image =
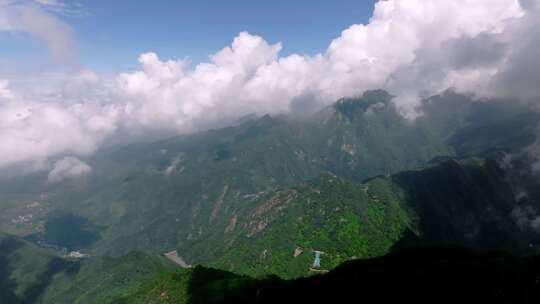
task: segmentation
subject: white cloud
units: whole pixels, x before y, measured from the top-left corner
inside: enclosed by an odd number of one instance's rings
[[[244,32],[234,39],[231,47],[227,47],[211,56],[211,62],[199,64],[193,69],[189,69],[189,63],[184,60],[172,61],[162,61],[153,53],[142,54],[138,59],[142,66],[142,71],[121,74],[117,79],[119,94],[126,103],[127,113],[131,122],[147,127],[174,128],[180,131],[191,131],[195,126],[237,115],[240,109],[251,111],[256,110],[256,104],[250,105],[249,101],[242,97],[242,92],[247,82],[252,79],[259,68],[275,61],[278,53],[281,48],[280,44],[270,45],[261,38]]]
[[[66,6],[65,4],[58,0],[35,0],[35,2],[41,5],[47,6],[51,6],[55,7],[59,6],[62,7]]]
[[[360,94],[367,89],[385,88],[397,95],[396,104],[407,115],[414,117],[420,94],[435,94],[450,87],[463,92],[473,92],[480,96],[506,96],[532,99],[539,96],[540,69],[537,51],[540,47],[540,4],[535,0],[514,0],[389,0],[378,2],[369,23],[352,25],[331,42],[325,52],[311,56],[295,54],[280,58],[281,43],[269,43],[261,37],[242,32],[226,47],[210,56],[209,62],[192,66],[188,60],[162,60],[152,51],[139,56],[140,70],[119,74],[110,81],[90,71],[81,71],[53,95],[39,96],[16,94],[4,84],[0,86],[0,157],[0,166],[21,161],[43,160],[55,156],[74,155],[78,156],[93,153],[104,140],[118,133],[160,131],[190,132],[251,113],[270,114],[288,112],[300,101],[304,108],[309,101],[315,105],[328,104],[341,97]],[[0,9],[0,30],[27,31],[47,42],[56,57],[70,57],[62,55],[69,49],[71,31],[64,23],[36,8],[6,5],[8,11]],[[46,21],[38,22],[21,16],[26,9]]]
[[[504,30],[506,23],[513,18],[520,18],[523,13],[516,0],[496,0],[492,1],[458,0],[441,1],[437,0],[391,0],[378,2],[369,24],[365,25],[353,25],[332,42],[328,50],[327,55],[331,68],[330,76],[338,75],[340,81],[334,83],[340,95],[350,95],[364,89],[381,87],[389,89],[398,96],[397,103],[406,112],[413,114],[419,92],[425,91],[437,93],[450,87],[460,88],[462,79],[455,74],[464,75],[468,81],[472,78],[469,74],[484,73],[484,70],[474,69],[470,71],[449,66],[447,61],[452,54],[447,45],[455,40],[464,41],[475,39],[478,35],[498,33]]]
[[[182,155],[179,155],[173,159],[172,160],[169,166],[166,168],[165,169],[163,173],[166,176],[170,176],[177,168],[181,163],[182,161]],[[180,171],[182,171],[181,169]]]
[[[54,163],[52,170],[48,173],[48,183],[57,183],[65,179],[70,178],[75,178],[87,174],[91,171],[91,167],[87,164],[76,158],[72,157],[66,157]]]
[[[41,162],[52,156],[65,154],[86,155],[93,153],[104,138],[114,132],[116,128],[116,112],[113,106],[105,106],[88,103],[76,103],[64,104],[57,102],[39,102],[27,100],[11,91],[6,81],[0,81],[0,167],[20,162]]]
[[[59,63],[72,65],[77,63],[77,52],[71,28],[64,22],[53,15],[46,12],[39,7],[28,2],[23,2],[17,1],[13,2],[9,1],[0,2],[0,31],[17,32],[27,33],[36,39],[46,44],[55,62]],[[55,2],[57,7],[61,6],[62,2],[47,0],[41,0],[43,5],[48,2],[47,6],[53,6]]]
[[[465,91],[489,92],[490,83],[507,57],[508,43],[497,37],[503,35],[511,22],[523,19],[524,13],[517,0],[445,0],[390,0],[378,2],[369,24],[352,25],[330,44],[325,53],[312,56],[291,55],[286,57],[278,57],[282,44],[271,45],[261,38],[244,32],[235,38],[232,45],[211,56],[211,62],[200,64],[191,69],[185,61],[162,61],[153,53],[141,55],[142,70],[134,73],[123,74],[119,77],[120,91],[129,97],[130,109],[144,124],[173,126],[181,130],[189,130],[196,124],[253,112],[272,113],[288,111],[293,101],[306,96],[315,97],[314,104],[331,103],[340,97],[359,94],[368,89],[387,88],[398,96],[397,102],[404,113],[414,116],[420,92],[437,93],[451,87]]]
[[[56,14],[71,17],[84,17],[89,15],[89,14],[81,3],[75,0],[64,1],[60,0],[34,0],[34,2],[46,10]]]

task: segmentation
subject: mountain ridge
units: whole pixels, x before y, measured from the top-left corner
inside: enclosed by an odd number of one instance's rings
[[[265,116],[246,120],[230,127],[148,143],[141,143],[101,152],[87,160],[93,171],[83,178],[67,180],[57,184],[44,184],[36,175],[27,185],[18,180],[0,187],[0,200],[5,212],[0,215],[0,230],[50,246],[83,251],[97,258],[82,264],[81,278],[96,271],[101,258],[108,256],[137,269],[135,259],[124,258],[131,252],[139,250],[153,266],[155,257],[174,250],[190,264],[200,264],[251,276],[273,274],[289,279],[311,276],[315,251],[322,251],[320,271],[330,270],[347,261],[355,259],[370,259],[386,255],[398,247],[408,248],[423,244],[454,244],[482,249],[507,249],[519,254],[537,252],[540,240],[532,223],[536,217],[538,186],[533,173],[526,170],[532,162],[522,150],[534,142],[539,114],[531,113],[528,106],[497,101],[478,102],[452,91],[424,100],[419,117],[414,122],[404,118],[394,106],[388,93],[374,90],[361,97],[344,99],[310,116],[294,118]],[[63,286],[65,294],[74,297],[65,281],[56,281],[49,287]],[[506,159],[510,155],[513,160],[511,166]]]

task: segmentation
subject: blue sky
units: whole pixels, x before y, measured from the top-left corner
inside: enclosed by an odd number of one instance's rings
[[[265,1],[234,0],[228,1],[207,0],[189,1],[156,0],[152,1],[132,0],[88,0],[79,2],[87,16],[60,16],[60,18],[71,26],[78,45],[82,65],[88,68],[103,72],[111,72],[135,69],[138,65],[137,58],[139,54],[149,51],[155,52],[163,58],[190,58],[194,63],[205,61],[208,55],[228,45],[239,32],[244,31],[261,36],[271,43],[283,42],[282,56],[292,53],[313,54],[325,50],[331,40],[339,36],[342,30],[355,23],[366,23],[371,15],[375,1],[371,0],[310,0],[288,1],[283,0]],[[0,60],[9,71],[9,65],[16,65],[19,70],[30,62],[34,65],[43,65],[46,70],[47,60],[47,51],[45,46],[23,34],[4,33],[0,33]]]

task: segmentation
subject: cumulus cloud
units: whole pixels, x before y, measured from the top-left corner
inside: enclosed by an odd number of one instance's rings
[[[172,61],[161,61],[155,53],[142,54],[139,58],[143,70],[137,72],[120,74],[117,79],[118,91],[122,99],[126,101],[126,110],[130,123],[140,124],[144,127],[173,128],[183,131],[194,129],[198,125],[238,115],[239,110],[251,112],[258,106],[275,106],[268,103],[250,103],[249,98],[241,93],[248,93],[246,85],[255,75],[259,68],[269,65],[276,60],[278,53],[281,48],[280,44],[271,45],[261,38],[244,32],[234,39],[232,46],[223,49],[211,56],[211,62],[199,64],[193,69],[189,69],[189,63],[184,60]]]
[[[538,83],[540,83],[540,60],[538,60],[538,49],[540,49],[540,34],[537,29],[540,28],[540,8],[539,1],[535,1],[529,0],[527,5],[528,9],[523,17],[510,23],[506,31],[502,33],[502,39],[509,47],[508,54],[503,63],[498,68],[493,80],[493,87],[498,95],[517,96],[524,99],[536,99],[540,96],[539,92]]]
[[[57,183],[65,179],[78,177],[87,174],[91,171],[91,167],[87,164],[77,158],[73,157],[66,157],[54,163],[52,170],[48,173],[48,183]]]
[[[540,43],[540,0],[387,0],[378,2],[369,23],[352,25],[331,42],[324,52],[318,54],[279,56],[283,44],[269,42],[258,36],[242,32],[227,46],[209,57],[209,61],[193,66],[187,59],[164,60],[152,51],[139,56],[140,70],[121,73],[111,79],[106,79],[90,71],[79,72],[53,95],[28,97],[17,94],[4,83],[0,88],[0,138],[16,147],[0,145],[0,166],[9,163],[67,155],[87,155],[95,151],[104,140],[119,133],[162,131],[181,133],[190,132],[253,113],[264,114],[306,111],[312,106],[327,105],[344,96],[357,95],[369,89],[384,88],[397,96],[395,101],[399,109],[410,118],[418,115],[416,107],[422,94],[437,94],[449,88],[483,97],[515,97],[532,100],[539,97],[540,61],[536,58]],[[0,10],[0,30],[26,31],[47,42],[56,57],[64,58],[71,32],[65,24],[32,6],[3,5],[9,10]],[[35,21],[23,17],[26,10],[44,20],[38,32]]]
[[[234,39],[233,44],[210,57],[211,62],[200,64],[191,69],[186,61],[162,61],[153,53],[141,55],[142,71],[120,75],[120,90],[131,98],[131,108],[143,122],[150,124],[159,123],[184,129],[201,120],[214,120],[242,112],[272,113],[289,111],[297,100],[313,99],[313,104],[327,104],[341,97],[359,94],[368,89],[385,88],[397,95],[398,106],[407,115],[414,116],[421,92],[437,93],[451,87],[463,91],[473,91],[483,95],[491,93],[504,67],[515,61],[510,58],[516,34],[531,29],[532,24],[523,20],[540,16],[535,11],[524,11],[517,0],[472,1],[468,0],[390,0],[378,2],[369,23],[352,25],[331,42],[326,52],[310,56],[292,55],[279,58],[280,44],[270,44],[261,38],[244,32]],[[516,23],[526,23],[521,30]],[[531,46],[525,46],[525,50],[535,51]]]
[[[104,138],[115,131],[115,109],[110,106],[97,105],[92,103],[75,103],[65,104],[58,102],[39,102],[27,100],[11,91],[6,81],[0,81],[0,167],[20,162],[42,162],[52,156],[65,154],[86,155],[93,153]]]

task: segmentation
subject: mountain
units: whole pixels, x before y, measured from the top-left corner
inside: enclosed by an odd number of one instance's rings
[[[539,115],[526,105],[499,100],[477,101],[451,91],[424,100],[414,121],[404,118],[391,101],[392,96],[383,91],[370,91],[360,97],[341,99],[333,105],[309,116],[248,117],[230,127],[162,140],[107,149],[86,160],[93,170],[86,176],[53,184],[47,182],[44,172],[0,182],[0,231],[14,235],[25,244],[44,247],[58,256],[63,251],[79,251],[93,257],[76,263],[80,269],[72,277],[57,274],[50,286],[39,292],[41,298],[56,302],[103,298],[87,290],[100,282],[99,275],[119,265],[111,281],[103,280],[108,285],[133,278],[133,287],[115,289],[116,295],[129,294],[150,274],[168,266],[159,255],[174,250],[190,264],[200,264],[251,276],[274,274],[289,279],[313,275],[314,251],[321,251],[321,270],[330,270],[349,260],[376,258],[397,249],[429,244],[454,244],[481,249],[504,249],[519,254],[537,253],[539,241],[537,229],[539,186],[530,168],[533,161],[522,150],[535,142]],[[150,270],[132,273],[130,269],[139,269],[138,259],[144,261],[139,265]],[[177,276],[165,275],[165,283]],[[147,258],[132,255],[133,250]]]
[[[0,299],[2,299],[2,303],[16,304],[21,303],[33,303],[37,301],[53,281],[55,276],[62,275],[69,277],[74,273],[78,271],[78,264],[64,259],[60,256],[49,250],[41,248],[21,239],[12,236],[0,235]]]
[[[314,251],[323,251],[322,267],[330,269],[351,258],[366,258],[384,255],[401,236],[413,223],[392,184],[382,180],[374,180],[368,183],[356,184],[327,174],[318,178],[287,189],[273,191],[258,198],[242,213],[235,214],[221,237],[209,241],[220,246],[209,247],[205,243],[194,248],[199,256],[212,256],[205,264],[253,275],[272,273],[287,278],[292,278],[309,274],[310,266],[313,262]],[[210,254],[208,248],[215,249]]]
[[[344,261],[357,258],[370,258],[385,255],[395,247],[412,246],[420,244],[453,244],[472,248],[510,251],[520,254],[539,250],[540,235],[537,231],[524,229],[512,215],[519,205],[516,190],[509,181],[512,177],[494,160],[483,160],[476,158],[466,158],[461,160],[445,160],[421,169],[403,172],[390,176],[379,176],[358,184],[328,174],[290,188],[273,191],[254,200],[253,207],[231,218],[230,223],[220,237],[208,240],[196,247],[198,256],[212,256],[205,264],[251,275],[274,273],[286,278],[293,278],[309,274],[315,251],[323,251],[322,264],[323,269],[332,269]],[[218,245],[213,247],[207,246],[208,242]],[[208,253],[209,247],[215,251]]]
[[[536,303],[540,298],[538,278],[540,266],[538,257],[518,258],[502,254],[473,252],[459,248],[439,247],[429,247],[400,251],[377,259],[348,261],[328,273],[291,281],[284,281],[276,277],[242,282],[242,277],[228,278],[223,274],[217,279],[212,280],[206,269],[194,269],[188,293],[190,297],[188,303],[318,303],[364,301],[389,303],[402,301],[418,303],[476,303],[486,301],[490,303]]]
[[[132,252],[122,257],[96,257],[78,258],[65,255],[60,255],[53,251],[36,246],[29,242],[13,236],[0,235],[0,298],[2,302],[11,304],[38,303],[109,303],[110,299],[122,296],[140,288],[143,281],[156,274],[162,274],[176,271],[177,266],[163,257],[154,256],[138,252]]]
[[[220,270],[198,266],[192,269],[180,271],[162,270],[154,270],[141,277],[139,283],[125,282],[110,286],[99,285],[91,289],[94,293],[95,298],[81,297],[76,303],[167,303],[184,304],[229,303],[306,303],[349,302],[353,300],[389,302],[404,301],[418,303],[472,303],[487,301],[491,303],[537,303],[540,299],[540,291],[538,279],[540,272],[540,260],[538,256],[518,258],[504,253],[473,251],[459,247],[434,247],[430,246],[397,251],[382,257],[366,260],[355,260],[346,262],[329,272],[295,280],[284,280],[274,276],[268,276],[257,279]],[[123,293],[110,293],[123,287]],[[106,277],[115,271],[104,271]]]
[[[422,166],[435,157],[471,154],[495,148],[520,148],[533,141],[538,117],[525,106],[500,102],[476,103],[463,96],[451,93],[426,100],[422,110],[425,114],[412,122],[402,117],[390,101],[391,96],[383,91],[372,91],[360,98],[344,99],[312,116],[299,118],[267,116],[228,128],[179,137],[157,142],[131,145],[120,149],[104,151],[89,161],[94,172],[85,178],[54,185],[35,185],[33,197],[28,197],[27,184],[17,193],[12,193],[19,187],[9,187],[10,197],[5,206],[5,231],[19,235],[41,234],[39,228],[51,221],[61,222],[64,215],[80,222],[74,230],[89,241],[85,244],[70,244],[74,248],[89,248],[96,254],[124,254],[132,250],[141,250],[159,253],[175,248],[182,252],[189,251],[194,244],[224,231],[234,215],[250,204],[251,198],[259,193],[291,186],[329,172],[339,177],[358,182],[380,174],[390,174]],[[10,220],[28,210],[18,210],[22,203],[40,201],[43,209],[26,225],[12,225]],[[499,140],[479,141],[487,138],[491,129],[497,134],[503,131],[508,135]],[[37,235],[32,237],[50,238],[54,236]],[[56,243],[63,248],[67,244]],[[479,119],[485,115],[492,117]]]
[[[49,286],[39,299],[40,303],[113,303],[113,299],[120,298],[131,294],[140,289],[144,288],[144,282],[149,279],[160,280],[177,271],[177,266],[162,256],[151,255],[140,252],[132,252],[120,257],[90,257],[85,259],[77,260],[78,269],[69,276],[56,276]]]

